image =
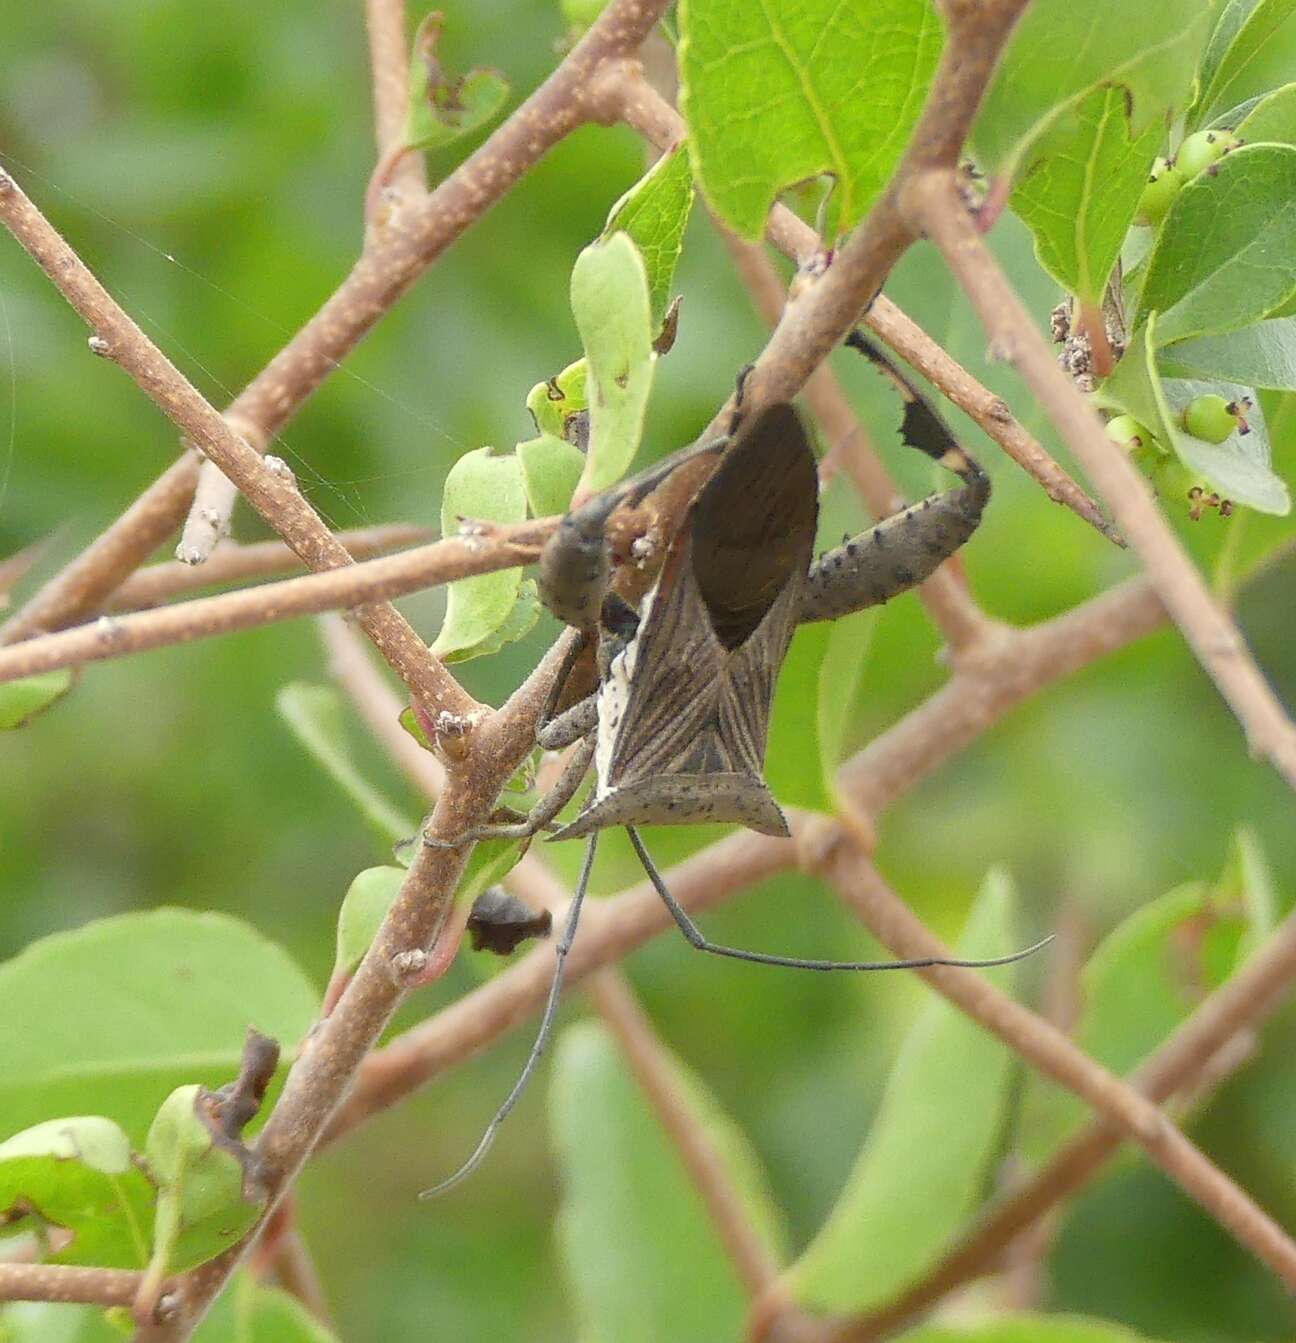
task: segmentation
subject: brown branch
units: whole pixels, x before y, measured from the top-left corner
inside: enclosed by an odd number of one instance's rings
[[[229,424],[140,330],[8,175],[0,174],[0,218],[95,333],[96,348],[119,364],[194,444],[203,449],[296,553],[313,569],[336,569],[354,562],[299,491],[288,467],[278,459],[265,459],[232,431]],[[409,623],[387,602],[366,606],[356,617],[431,717],[445,711],[465,719],[477,708],[476,703],[430,652]]]
[[[825,362],[811,376],[804,389],[805,399],[831,445],[825,461],[843,467],[876,520],[902,509],[905,502],[867,436],[830,365]],[[989,621],[973,599],[955,561],[946,563],[918,587],[918,594],[933,621],[955,653],[980,637]],[[770,259],[760,246],[742,240],[716,220],[719,232],[763,319],[775,328],[785,307],[783,286]]]
[[[140,1271],[33,1263],[0,1263],[0,1301],[34,1301],[93,1304],[108,1307],[129,1307],[142,1278]]]
[[[580,125],[601,114],[592,97],[595,74],[602,64],[633,50],[665,11],[669,0],[614,0],[549,78],[486,141],[415,208],[395,213],[383,228],[373,229],[355,266],[337,290],[228,408],[234,422],[258,426],[263,436],[272,437],[428,267],[558,142]],[[162,476],[83,554],[50,582],[4,630],[0,640],[12,643],[38,630],[59,628],[92,611],[171,534],[185,516],[197,476],[197,459],[190,453]]]
[[[1007,404],[979,382],[885,296],[879,294],[863,317],[863,323],[972,419],[1014,460],[1039,482],[1051,499],[1068,507],[1110,539],[1120,539],[1097,505],[1013,416]],[[662,151],[681,141],[686,129],[678,113],[645,82],[632,64],[610,67],[605,97],[616,105],[623,120]],[[777,204],[770,215],[765,234],[771,243],[800,266],[807,266],[823,249],[817,233],[785,207]]]
[[[281,541],[267,541],[242,545],[230,544],[219,546],[208,562],[198,568],[176,561],[158,563],[137,571],[114,591],[109,609],[113,611],[139,610],[158,606],[175,596],[236,581],[259,579],[289,572],[303,567],[299,557]],[[357,560],[434,541],[435,533],[429,528],[403,523],[393,523],[336,533],[338,539]]]
[[[1296,788],[1296,730],[1252,658],[1235,624],[1214,598],[1155,503],[1150,488],[1119,447],[1105,433],[1097,413],[1062,370],[964,208],[951,173],[929,171],[906,185],[903,203],[916,228],[921,228],[938,246],[981,318],[993,353],[1018,369],[1107,502],[1120,529],[1137,551],[1162,601],[1243,727],[1252,757],[1269,761],[1292,788]]]
[[[951,1291],[992,1268],[1008,1245],[1063,1200],[1080,1190],[1118,1150],[1126,1136],[1121,1128],[1100,1117],[1067,1140],[1031,1178],[992,1207],[954,1251],[896,1300],[854,1323],[844,1338],[859,1343],[886,1337],[945,1297]],[[1264,945],[1232,977],[1200,1003],[1193,1013],[1131,1075],[1128,1083],[1153,1102],[1161,1102],[1194,1085],[1237,1040],[1253,1031],[1288,999],[1296,976],[1296,915],[1289,915]]]
[[[408,108],[409,70],[410,55],[405,0],[365,0],[365,22],[369,45],[374,108],[374,126],[377,158],[380,163],[403,144]],[[412,154],[401,160],[386,184],[404,194],[415,195],[425,190],[425,179],[421,155]]]
[[[450,538],[396,554],[282,581],[136,613],[101,617],[93,623],[34,638],[0,650],[0,683],[54,669],[120,657],[168,645],[200,639],[329,610],[357,609],[356,620],[375,628],[372,612],[388,599],[459,578],[535,562],[550,520],[492,528],[492,534]],[[446,703],[462,714],[466,696]]]
[[[1296,1246],[1280,1226],[1222,1172],[1144,1095],[1089,1057],[1052,1025],[1005,995],[984,975],[954,967],[942,966],[917,971],[937,990],[1040,1071],[1087,1101],[1105,1120],[1140,1145],[1154,1162],[1290,1288],[1296,1288]],[[849,842],[837,844],[824,863],[825,874],[874,935],[897,957],[949,956],[948,951],[886,883],[871,862]]]

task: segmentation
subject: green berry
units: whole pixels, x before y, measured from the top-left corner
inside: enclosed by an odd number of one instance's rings
[[[1195,522],[1200,521],[1206,511],[1217,509],[1222,517],[1227,517],[1234,510],[1231,501],[1221,498],[1205,479],[1189,469],[1177,458],[1171,457],[1157,466],[1153,476],[1153,482],[1158,494],[1170,505],[1187,505],[1189,519]]]
[[[1132,416],[1123,413],[1109,420],[1106,425],[1107,436],[1131,452],[1141,447],[1154,444],[1154,440],[1150,431],[1140,422]]]
[[[1199,131],[1185,138],[1175,157],[1175,165],[1186,181],[1208,168],[1230,150],[1237,147],[1241,142],[1229,129]]]
[[[1158,157],[1154,163],[1146,186],[1140,198],[1135,219],[1136,223],[1148,226],[1156,226],[1161,222],[1184,183],[1185,177],[1178,167],[1168,163],[1166,159]]]
[[[1224,442],[1245,423],[1237,404],[1218,394],[1203,394],[1193,399],[1182,412],[1182,423],[1186,431],[1193,436],[1215,444]]]

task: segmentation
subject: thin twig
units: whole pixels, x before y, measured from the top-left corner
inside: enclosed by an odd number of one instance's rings
[[[76,666],[330,610],[357,609],[356,619],[363,624],[379,602],[459,578],[534,563],[551,520],[495,528],[487,535],[452,537],[393,555],[346,565],[339,568],[146,611],[102,617],[93,623],[34,638],[0,650],[0,683],[62,667]],[[465,712],[459,700],[455,711]]]
[[[197,568],[173,560],[141,568],[114,591],[109,611],[139,610],[155,607],[174,597],[202,589],[238,581],[265,578],[302,568],[301,559],[281,541],[267,541],[241,545],[231,544],[220,545],[206,564]],[[404,522],[338,532],[337,538],[357,560],[433,541],[436,534],[431,529]]]
[[[1011,1242],[1062,1201],[1086,1185],[1119,1148],[1127,1135],[1101,1115],[1065,1142],[1031,1178],[995,1204],[957,1248],[901,1296],[853,1324],[842,1342],[867,1343],[890,1335],[964,1283],[990,1270]],[[1192,1014],[1130,1075],[1129,1084],[1156,1103],[1194,1086],[1232,1042],[1255,1031],[1290,995],[1296,976],[1296,914],[1289,915],[1264,945],[1237,972],[1199,1004]]]
[[[1096,412],[1061,369],[963,206],[952,173],[925,172],[907,184],[902,202],[916,228],[921,228],[941,251],[974,306],[989,337],[991,353],[1018,369],[1111,508],[1118,526],[1137,551],[1162,601],[1243,727],[1252,757],[1269,761],[1292,788],[1296,788],[1296,729],[1252,658],[1237,627],[1214,598],[1155,503],[1148,484],[1106,433]]]
[[[476,150],[414,208],[394,213],[383,227],[369,230],[360,258],[337,290],[232,403],[227,412],[234,423],[258,426],[267,439],[275,435],[419,277],[467,229],[490,210],[555,144],[603,110],[593,100],[594,75],[604,62],[632,51],[660,18],[670,0],[614,0],[551,76]],[[36,631],[59,628],[102,606],[108,595],[178,527],[189,506],[197,474],[197,458],[190,452],[147,489],[123,516],[46,586],[0,633],[0,642],[14,642]]]
[[[0,1301],[35,1301],[94,1304],[106,1307],[128,1307],[132,1302],[142,1277],[140,1271],[34,1263],[0,1263]]]
[[[263,459],[223,418],[137,326],[7,174],[0,174],[0,222],[4,223],[91,328],[96,350],[120,365],[192,442],[203,449],[296,553],[313,569],[338,569],[354,562],[301,493],[286,465],[277,459]],[[356,617],[431,718],[444,712],[466,720],[477,708],[476,703],[432,654],[411,626],[390,603],[380,602],[365,607]]]
[[[1068,507],[1110,539],[1120,542],[1119,537],[1096,504],[1013,416],[1007,404],[979,382],[884,295],[878,295],[862,318],[864,324],[973,420],[1014,460],[1039,482],[1051,499]],[[676,111],[643,78],[633,63],[610,68],[607,96],[616,101],[622,120],[663,151],[682,139],[686,127]],[[823,243],[814,231],[785,206],[775,205],[769,217],[766,234],[769,241],[799,266],[808,265],[822,250]]]
[[[1296,1289],[1296,1243],[1248,1194],[1213,1164],[1147,1097],[1089,1057],[1056,1028],[1003,993],[986,976],[955,967],[939,966],[915,972],[1036,1068],[1076,1094],[1143,1148],[1150,1159],[1291,1289]],[[949,956],[945,946],[890,888],[869,859],[849,841],[836,845],[825,861],[824,871],[847,903],[882,944],[899,957]]]

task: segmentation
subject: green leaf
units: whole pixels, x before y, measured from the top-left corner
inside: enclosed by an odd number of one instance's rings
[[[458,79],[446,74],[435,52],[443,25],[443,14],[434,11],[421,22],[415,36],[413,54],[409,68],[409,100],[404,142],[411,149],[434,150],[481,128],[493,120],[505,103],[509,92],[508,82],[499,71],[477,66]]]
[[[526,519],[526,494],[519,459],[512,454],[500,455],[487,446],[464,455],[455,462],[447,478],[442,503],[442,535],[455,535],[463,518],[510,523]],[[446,617],[431,650],[447,662],[475,656],[474,649],[487,644],[513,616],[522,579],[522,568],[513,568],[453,581],[448,588]]]
[[[545,433],[536,438],[519,443],[516,450],[522,468],[525,486],[532,514],[538,518],[566,514],[585,465],[585,456],[574,445],[551,433]]]
[[[1280,390],[1296,390],[1296,318],[1274,318],[1227,334],[1180,342],[1162,350],[1159,359],[1161,369],[1168,375],[1181,377],[1220,378],[1247,386]]]
[[[398,716],[398,721],[401,727],[425,750],[432,751],[433,747],[413,705],[406,705]]]
[[[475,845],[456,889],[455,899],[457,903],[470,903],[489,887],[500,882],[519,861],[524,851],[524,842],[518,839],[497,838],[481,840]]]
[[[361,774],[351,757],[346,739],[346,709],[340,694],[331,687],[293,681],[280,689],[276,696],[276,710],[301,744],[356,806],[384,843],[389,844],[408,837],[418,827]]]
[[[780,675],[773,705],[767,751],[766,778],[777,799],[785,805],[828,813],[836,812],[834,777],[844,751],[847,724],[869,649],[877,612],[869,609],[838,620],[800,626],[795,634]]]
[[[1071,1315],[1013,1315],[968,1325],[927,1325],[899,1336],[899,1343],[1156,1343],[1146,1336],[1104,1320],[1091,1320]]]
[[[319,992],[283,950],[240,921],[219,914],[163,909],[102,920],[39,940],[0,967],[0,1017],[8,1026],[0,1035],[0,1114],[15,1130],[60,1114],[97,1110],[122,1126],[135,1142],[141,1140],[161,1100],[177,1085],[197,1080],[215,1088],[237,1076],[246,1030],[250,1024],[278,1040],[289,1058],[314,1021]]]
[[[0,1143],[0,1236],[60,1229],[72,1233],[73,1241],[62,1250],[41,1256],[50,1262],[136,1269],[147,1260],[155,1190],[143,1173],[133,1164],[129,1140],[119,1125],[102,1116],[79,1116],[45,1121]]]
[[[1264,318],[1296,294],[1296,147],[1277,145],[1247,145],[1226,155],[1208,172],[1200,174],[1181,189],[1161,227],[1142,290],[1141,308],[1159,313],[1158,345],[1236,330]]]
[[[1296,65],[1296,0],[1233,0],[1224,9],[1203,58],[1200,74],[1201,92],[1193,109],[1192,126],[1200,124],[1215,112],[1233,106],[1254,95],[1264,93],[1284,83]]]
[[[796,1302],[810,1310],[853,1314],[894,1297],[937,1262],[980,1201],[991,1162],[998,1150],[1008,1107],[1014,1054],[944,998],[931,998],[902,1043],[873,1125],[830,1216],[786,1279]],[[959,956],[989,958],[1017,948],[1014,892],[1008,875],[998,869],[987,875],[959,943]],[[1015,966],[990,971],[1005,992],[1013,990]]]
[[[834,178],[832,232],[850,229],[862,219],[890,179],[923,106],[943,42],[943,30],[930,0],[872,0],[866,5],[843,5],[834,0],[806,0],[796,5],[754,5],[735,0],[683,0],[679,7],[681,100],[695,176],[713,209],[739,234],[754,241],[762,235],[769,210],[782,191],[820,173]]]
[[[536,384],[527,395],[526,404],[540,433],[565,440],[566,425],[571,416],[588,409],[588,376],[587,361],[583,358],[569,365],[557,375],[546,382]]]
[[[337,926],[334,975],[351,972],[363,958],[405,878],[407,869],[396,866],[378,866],[361,871],[352,881],[340,908]]]
[[[1288,83],[1257,100],[1232,129],[1247,143],[1274,142],[1296,146],[1296,83]]]
[[[1032,163],[1011,196],[1011,206],[1032,229],[1038,261],[1068,290],[1090,304],[1100,303],[1147,181],[1149,170],[1164,137],[1164,126],[1154,121],[1137,137],[1131,136],[1127,91],[1121,86],[1104,86],[1083,98],[1070,115],[1060,118],[1031,149]]]
[[[1163,123],[1167,110],[1184,106],[1189,95],[1198,55],[1209,31],[1214,0],[1160,0],[1155,4],[1131,4],[1126,0],[1091,0],[1083,5],[1070,0],[1035,0],[1018,24],[984,101],[974,129],[974,141],[985,169],[1014,176],[1028,148],[1060,117],[1100,84],[1120,84],[1129,89],[1133,102],[1130,134],[1139,138],[1152,123]]]
[[[1158,317],[1154,312],[1135,335],[1112,375],[1103,383],[1097,398],[1100,404],[1129,413],[1144,424],[1192,470],[1234,502],[1271,514],[1285,515],[1291,508],[1286,484],[1272,471],[1267,432],[1259,409],[1248,417],[1253,427],[1248,435],[1235,434],[1219,445],[1186,434],[1179,424],[1179,412],[1194,396],[1213,390],[1231,398],[1246,394],[1249,389],[1220,381],[1207,383],[1183,380],[1161,381],[1153,351],[1157,336]]]
[[[230,1287],[218,1299],[211,1312],[193,1335],[193,1343],[337,1343],[336,1336],[316,1320],[299,1301],[279,1289],[261,1285],[251,1273],[238,1274]]]
[[[1238,833],[1228,869],[1219,884],[1187,883],[1133,912],[1102,941],[1085,966],[1081,976],[1082,1012],[1073,1032],[1078,1044],[1090,1055],[1118,1074],[1128,1074],[1181,1024],[1204,997],[1224,982],[1263,939],[1274,920],[1273,895],[1254,836]],[[1043,1162],[1063,1140],[1089,1120],[1091,1111],[1072,1094],[1032,1074],[1023,1103],[1021,1149],[1030,1160]]]
[[[71,687],[73,674],[70,669],[62,669],[0,684],[0,731],[24,726],[34,717],[48,708],[65,694]]]
[[[145,1153],[150,1172],[158,1187],[149,1272],[161,1276],[187,1269],[217,1256],[238,1240],[257,1220],[260,1202],[244,1201],[244,1170],[236,1154],[215,1143],[212,1134],[194,1109],[201,1087],[192,1084],[176,1088],[160,1106],[147,1135]]]
[[[38,1302],[11,1302],[0,1306],[0,1343],[124,1343],[131,1335],[111,1322],[109,1313],[98,1307]],[[206,1343],[217,1343],[211,1335],[206,1335]],[[195,1340],[201,1339],[201,1334],[195,1334]]]
[[[693,190],[688,155],[684,146],[680,145],[659,159],[648,171],[611,209],[604,231],[605,238],[618,231],[624,231],[636,245],[643,259],[648,280],[653,329],[659,327],[669,305],[671,287],[693,201]]]
[[[1222,901],[1230,901],[1239,906],[1245,916],[1246,932],[1240,943],[1242,952],[1247,955],[1258,949],[1276,926],[1281,910],[1271,871],[1258,834],[1251,826],[1243,825],[1235,829],[1225,867],[1216,885],[1217,896]]]
[[[743,1335],[747,1298],[691,1178],[635,1083],[606,1029],[592,1023],[581,1023],[565,1030],[556,1049],[549,1099],[550,1124],[563,1175],[563,1202],[556,1225],[563,1264],[577,1301],[583,1343],[707,1343]],[[778,1214],[769,1198],[758,1161],[744,1137],[692,1073],[673,1060],[676,1083],[717,1150],[743,1198],[750,1222],[777,1257],[783,1239]]]
[[[500,624],[476,644],[458,649],[446,655],[444,660],[451,664],[494,654],[509,644],[525,637],[538,622],[541,610],[536,581],[531,579],[522,579],[512,608]]]
[[[590,495],[606,488],[623,475],[639,446],[654,366],[648,284],[643,259],[626,233],[616,233],[585,248],[578,258],[571,276],[571,304],[587,357],[591,422],[590,447],[579,489]]]

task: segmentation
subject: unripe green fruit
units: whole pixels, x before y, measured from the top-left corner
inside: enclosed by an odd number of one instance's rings
[[[1229,129],[1199,131],[1187,137],[1180,146],[1174,161],[1176,167],[1186,180],[1194,177],[1242,142]]]
[[[1233,511],[1232,501],[1222,498],[1204,479],[1188,468],[1177,458],[1171,457],[1158,465],[1153,475],[1153,482],[1157,492],[1169,505],[1187,504],[1189,519],[1198,522],[1207,510],[1217,509],[1222,517],[1228,517]]]
[[[1155,445],[1155,440],[1150,430],[1131,415],[1123,414],[1110,419],[1106,425],[1106,432],[1109,438],[1132,452],[1138,448]]]
[[[1167,162],[1164,158],[1158,157],[1154,163],[1146,186],[1140,198],[1134,222],[1147,226],[1155,226],[1161,222],[1184,183],[1185,177],[1178,167]]]
[[[1182,412],[1182,422],[1186,431],[1193,436],[1215,444],[1222,443],[1241,427],[1244,422],[1239,415],[1236,404],[1217,394],[1203,394],[1193,399]]]

